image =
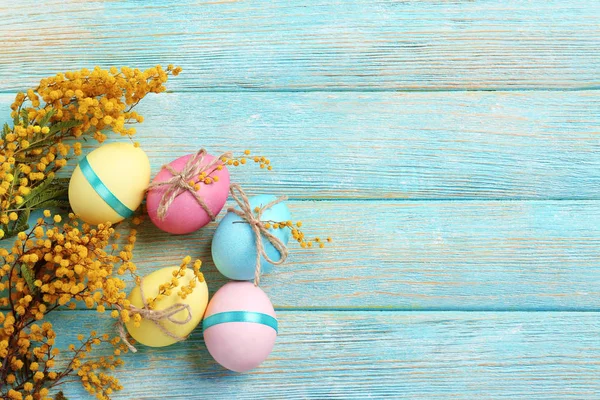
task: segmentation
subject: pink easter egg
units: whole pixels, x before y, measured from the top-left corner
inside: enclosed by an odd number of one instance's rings
[[[161,230],[175,234],[186,234],[196,231],[210,222],[211,218],[198,202],[191,192],[185,191],[178,195],[169,207],[164,219],[159,218],[158,213],[159,204],[168,186],[149,189],[147,196],[147,208],[148,214],[153,223]],[[210,177],[218,177],[218,181],[208,184],[200,182],[200,189],[196,192],[203,198],[205,203],[215,216],[221,211],[227,199],[230,180],[227,168],[223,166],[222,170],[216,170],[210,173]],[[186,155],[168,164],[175,170],[179,172],[183,170],[187,161],[194,155]],[[163,167],[152,182],[163,182],[171,179],[173,174]],[[202,166],[210,163],[215,157],[206,153],[202,161]]]
[[[229,282],[218,290],[209,303],[203,321],[205,343],[210,353],[215,360],[224,367],[235,372],[245,372],[258,366],[266,359],[272,350],[277,336],[276,316],[272,304],[264,292],[250,282]],[[229,322],[242,320],[253,322]]]

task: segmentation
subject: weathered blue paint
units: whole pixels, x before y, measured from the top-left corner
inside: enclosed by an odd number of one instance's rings
[[[240,155],[247,148],[272,160],[274,171],[266,172],[254,164],[231,169],[232,176],[249,194],[266,193],[304,199],[458,199],[600,199],[600,97],[596,91],[574,92],[330,93],[172,93],[151,96],[139,104],[139,112],[147,118],[138,127],[137,139],[149,155],[154,173],[164,164],[204,147],[215,155],[229,149]],[[15,94],[2,94],[0,98],[0,121],[8,120],[10,104]]]
[[[517,398],[541,400],[552,399],[595,399],[600,391],[597,366],[600,349],[599,323],[596,313],[516,312],[505,313],[473,312],[330,312],[278,311],[279,333],[272,355],[258,369],[242,374],[226,371],[212,360],[204,345],[200,327],[194,331],[188,341],[164,348],[141,348],[138,353],[124,355],[125,364],[118,374],[125,388],[118,399],[299,399],[434,398],[438,399]],[[75,311],[55,314],[54,322],[64,328],[59,345],[76,342],[76,333],[99,327],[109,329],[112,322],[107,315],[100,317],[91,312]],[[65,387],[68,398],[85,398],[83,390],[76,383]]]
[[[600,68],[598,62],[600,1],[467,1],[441,2],[368,0],[287,2],[166,0],[140,3],[69,0],[23,1],[0,8],[0,118],[6,119],[14,92],[34,85],[39,78],[59,71],[99,65],[126,65],[143,68],[160,63],[180,64],[185,72],[168,84],[173,93],[146,98],[138,109],[147,119],[138,129],[138,139],[151,158],[154,173],[165,163],[205,146],[211,152],[252,150],[270,157],[275,170],[268,174],[252,166],[231,171],[234,179],[250,193],[287,194],[294,219],[302,219],[310,232],[335,239],[328,249],[317,251],[292,250],[290,262],[264,277],[261,284],[277,309],[281,331],[273,354],[258,370],[242,375],[226,372],[210,359],[197,330],[188,341],[164,349],[144,349],[126,357],[128,367],[117,373],[126,388],[119,398],[378,398],[599,398],[600,222]],[[185,237],[171,237],[147,223],[140,228],[135,255],[140,274],[177,263],[185,255],[202,258],[211,293],[225,282],[210,262],[210,243],[216,224]],[[59,344],[66,345],[84,328],[109,329],[110,321],[93,311],[58,311],[53,318],[59,329]],[[72,399],[83,395],[77,383],[64,387]]]
[[[171,63],[180,64],[186,71],[171,87],[181,90],[433,90],[548,88],[587,88],[600,87],[598,57],[600,1],[592,0],[479,1],[307,0],[300,1],[160,0],[141,2],[70,0],[21,0],[0,5],[0,90],[15,90],[24,84],[31,85],[50,72],[100,65],[136,65],[144,67]]]

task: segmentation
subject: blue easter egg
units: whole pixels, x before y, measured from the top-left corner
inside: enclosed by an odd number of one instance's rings
[[[218,270],[225,276],[233,280],[254,280],[256,258],[257,254],[255,236],[249,224],[235,213],[228,212],[217,227],[212,242],[212,258]],[[263,211],[260,221],[274,221],[278,222],[291,220],[291,215],[287,206],[282,202]],[[252,209],[266,205],[277,198],[271,195],[259,195],[248,199]],[[269,258],[276,260],[280,260],[280,254],[263,235],[263,245]],[[280,240],[287,245],[291,234],[289,229],[277,229],[271,228],[270,232]],[[267,273],[271,271],[273,266],[261,256],[261,273]]]

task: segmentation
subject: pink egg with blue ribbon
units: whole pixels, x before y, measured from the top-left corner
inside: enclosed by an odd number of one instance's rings
[[[278,330],[278,323],[274,309],[268,297],[260,288],[249,282],[229,282],[217,291],[209,303],[203,321],[203,333],[205,343],[212,357],[223,367],[236,372],[244,372],[255,368],[268,358],[274,346]]]

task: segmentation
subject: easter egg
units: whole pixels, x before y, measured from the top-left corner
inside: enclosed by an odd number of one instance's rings
[[[149,189],[147,197],[147,208],[148,214],[153,223],[160,229],[173,234],[185,234],[193,232],[211,222],[211,218],[192,193],[187,190],[182,190],[169,206],[162,219],[159,215],[159,206],[169,187],[165,185]],[[207,206],[215,216],[221,211],[228,197],[229,181],[229,172],[224,166],[220,171],[212,167],[207,172],[213,181],[209,185],[198,181],[198,176],[193,177],[200,187],[196,192],[204,201]],[[181,172],[190,158],[195,155],[190,154],[179,158],[169,164],[176,172]],[[153,180],[153,184],[166,181],[173,177],[171,172],[163,168]],[[205,154],[200,165],[206,165],[215,159],[213,155]]]
[[[255,368],[265,360],[272,350],[277,336],[277,319],[272,305],[266,294],[258,287],[249,282],[229,282],[219,289],[212,298],[207,308],[203,323],[204,337],[205,343],[212,357],[225,368],[237,372],[244,372]]]
[[[235,213],[228,212],[220,222],[213,237],[211,250],[214,263],[219,271],[228,278],[235,280],[250,280],[254,278],[256,265],[256,256],[257,252],[255,235],[249,224]],[[278,222],[291,220],[291,214],[285,203],[281,202],[263,211],[261,221],[274,221]],[[249,198],[251,209],[265,205],[277,198],[271,195],[259,195]],[[262,240],[267,255],[273,260],[279,260],[280,254],[270,242],[263,235]],[[291,235],[289,229],[277,229],[271,228],[270,232],[286,245]],[[266,274],[272,270],[273,265],[261,257],[261,271]]]
[[[201,321],[208,303],[208,290],[206,282],[196,282],[196,288],[183,299],[177,295],[181,287],[188,285],[190,281],[196,279],[193,270],[186,268],[184,276],[178,278],[179,286],[171,290],[171,294],[156,301],[153,310],[164,310],[178,303],[188,305],[191,311],[191,318],[186,324],[180,324],[164,319],[159,322],[167,331],[176,336],[183,338],[187,337]],[[137,341],[147,346],[154,347],[161,347],[171,345],[179,340],[168,335],[153,321],[142,318],[139,328],[135,326],[132,319],[125,324],[130,335]],[[173,278],[173,271],[179,271],[179,267],[168,267],[153,272],[145,277],[142,282],[142,287],[146,300],[157,296],[159,290],[159,286],[168,282]],[[143,303],[139,286],[136,286],[131,292],[128,298],[133,306],[143,309]],[[189,314],[187,310],[183,309],[172,316],[174,321],[185,321]]]
[[[74,212],[84,221],[93,225],[108,222],[115,223],[131,216],[143,200],[146,188],[150,179],[150,163],[144,151],[130,143],[119,143],[106,144],[96,149],[83,158],[75,169],[70,180],[68,192],[69,202]]]

